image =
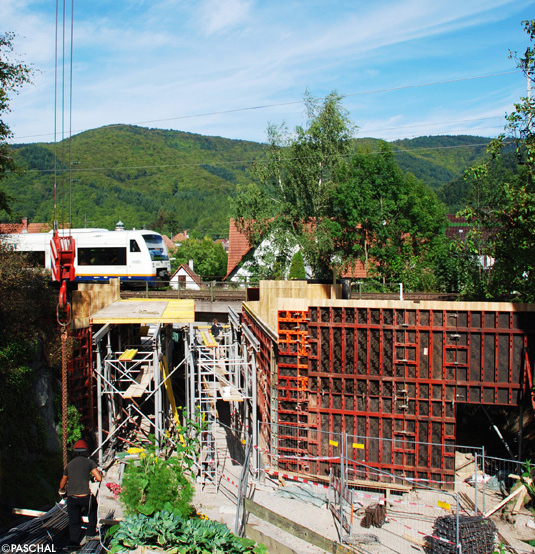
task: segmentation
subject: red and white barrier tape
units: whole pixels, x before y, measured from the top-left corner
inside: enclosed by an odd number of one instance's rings
[[[309,480],[302,478],[283,473],[271,470],[264,470],[269,476],[274,476],[281,477],[288,480],[292,480],[319,487],[321,488],[328,489],[328,485],[319,484]]]
[[[437,536],[428,534],[412,528],[403,523],[400,522],[393,518],[389,516],[387,517],[388,521],[392,521],[416,533],[425,537],[432,538],[439,541],[452,545],[455,545],[455,543],[449,540],[442,537]]]

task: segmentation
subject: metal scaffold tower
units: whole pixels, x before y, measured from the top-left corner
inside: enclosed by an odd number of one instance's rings
[[[93,334],[93,342],[96,352],[95,372],[97,384],[97,406],[98,428],[97,446],[101,463],[105,448],[119,442],[128,443],[148,441],[149,435],[153,434],[157,445],[161,443],[170,418],[176,417],[176,408],[170,380],[173,373],[184,364],[180,364],[169,373],[167,367],[167,359],[172,359],[173,340],[172,335],[172,326],[158,323],[153,325],[121,326],[104,325],[100,330]]]
[[[188,418],[198,418],[205,423],[205,428],[201,434],[201,450],[199,462],[204,477],[213,482],[216,482],[217,466],[217,454],[216,441],[218,416],[217,407],[218,400],[230,403],[231,423],[234,430],[242,435],[243,439],[252,435],[253,446],[258,446],[257,406],[256,391],[256,353],[259,347],[258,343],[248,328],[240,323],[238,315],[229,306],[229,324],[224,326],[220,342],[216,341],[210,331],[210,326],[190,324],[188,333],[184,335],[185,347]]]

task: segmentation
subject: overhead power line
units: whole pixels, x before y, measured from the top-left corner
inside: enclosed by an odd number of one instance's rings
[[[98,172],[103,171],[110,171],[117,172],[135,170],[157,169],[187,167],[202,167],[206,162],[181,162],[172,164],[140,165],[114,166],[106,167],[78,167],[70,169],[72,173],[80,173],[94,171]],[[486,147],[488,142],[466,144],[443,146],[426,146],[410,148],[399,148],[393,152],[402,152],[413,153],[421,151],[432,151],[450,149],[465,148]],[[263,159],[242,159],[238,160],[211,161],[210,165],[219,166],[226,166],[238,164],[241,165],[250,165],[253,163],[263,163],[267,161]],[[37,169],[34,168],[26,170],[29,172],[46,173],[52,173],[52,170]],[[369,154],[381,154],[379,150],[372,151]],[[514,141],[505,140],[503,144],[508,144]],[[345,157],[352,157],[356,152],[353,152]]]
[[[177,116],[166,118],[141,121],[130,123],[112,124],[109,126],[120,125],[143,125],[198,118],[252,111],[275,108],[294,105],[303,104],[305,100],[297,100],[288,102],[268,104],[238,108],[227,110],[222,110]],[[341,94],[341,98],[385,93],[417,88],[442,85],[488,78],[520,73],[521,71],[517,69],[514,70],[454,79],[424,83],[381,89]],[[50,133],[46,134],[40,134],[17,137],[17,141],[24,139],[50,136]],[[86,131],[89,129],[79,129],[71,132],[78,133]]]

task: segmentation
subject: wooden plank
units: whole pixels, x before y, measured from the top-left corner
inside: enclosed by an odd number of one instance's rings
[[[134,358],[138,351],[138,349],[126,349],[121,355],[118,359],[120,360],[118,361],[130,361]]]
[[[44,515],[48,512],[42,511],[29,509],[17,508],[13,508],[12,511],[13,514],[32,517],[39,517]]]
[[[221,397],[224,401],[228,401],[243,402],[244,400],[243,395],[234,387],[225,384],[225,385],[221,386],[219,390]]]
[[[349,487],[364,488],[380,491],[384,490],[387,496],[390,490],[405,492],[409,492],[412,488],[411,486],[394,483],[384,483],[369,481],[362,479],[350,479],[347,483]],[[293,477],[310,480],[310,481],[315,482],[329,484],[329,476],[315,475],[304,473],[293,472],[286,470],[276,471]]]
[[[152,378],[151,372],[149,367],[143,365],[142,370],[136,378],[134,383],[129,386],[123,395],[123,398],[137,398],[141,397],[146,390]]]
[[[204,331],[200,331],[200,334],[203,341],[204,345],[205,346],[209,348],[217,347],[218,346],[211,332]]]
[[[299,554],[299,553],[268,535],[255,528],[251,524],[246,524],[245,529],[245,535],[249,538],[257,542],[266,546],[269,553],[272,554]]]
[[[290,520],[266,508],[247,498],[244,498],[245,510],[262,519],[303,540],[328,552],[332,552],[336,547],[336,543],[304,526]]]
[[[508,496],[497,505],[491,509],[487,511],[484,515],[485,518],[487,518],[498,510],[506,504],[512,499],[521,493],[525,490],[524,487],[521,487]]]
[[[405,533],[402,536],[402,538],[412,543],[424,548],[428,546],[426,542],[426,541],[412,535]]]

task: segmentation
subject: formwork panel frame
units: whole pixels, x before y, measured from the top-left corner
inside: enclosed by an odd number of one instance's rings
[[[352,415],[356,421],[352,428],[360,428],[362,423],[367,434],[376,428],[383,437],[388,426],[393,434],[413,438],[425,435],[429,442],[452,443],[455,439],[455,404],[470,401],[476,391],[480,400],[490,402],[505,405],[514,403],[521,385],[514,380],[512,354],[515,334],[520,335],[525,331],[513,329],[513,317],[500,318],[500,314],[483,312],[480,317],[485,326],[473,329],[471,311],[441,310],[426,310],[423,315],[417,310],[396,309],[391,317],[385,317],[385,310],[356,309],[355,318],[348,317],[347,308],[340,324],[343,348],[348,343],[343,333],[350,319],[354,320],[352,341],[354,350],[352,355],[357,362],[365,357],[367,371],[343,375],[342,390],[346,390],[345,380],[352,379],[356,382],[350,389],[360,391],[359,382],[364,381],[367,399],[364,410],[358,410],[359,399],[356,391],[352,410],[348,410],[348,400],[345,394],[340,410],[334,405],[332,397],[312,404],[311,411],[317,412],[317,429],[324,429],[321,424],[327,416],[328,430],[338,431],[334,424],[336,415]],[[317,382],[316,391],[327,378],[329,383],[320,393],[336,397],[331,380],[339,378],[339,372],[329,374],[319,368],[332,367],[332,345],[321,345],[327,336],[332,342],[333,330],[338,324],[325,314],[326,308],[322,307],[322,314],[313,314],[315,308],[311,308],[310,326],[316,330],[311,333],[311,368],[310,378]],[[482,377],[493,367],[493,380],[473,381],[470,351],[479,344],[482,348],[478,372]],[[442,460],[437,470],[452,477],[453,463],[451,451],[445,448],[430,461],[431,451],[426,454],[428,465],[438,458]],[[391,376],[385,370],[386,331],[391,332],[394,341],[392,345],[394,371]],[[383,383],[391,382],[398,397],[391,409],[384,388],[377,388],[376,377]],[[499,358],[507,363],[507,376],[501,375],[496,362]],[[412,459],[416,451],[404,447],[403,452],[406,459]],[[374,366],[372,371],[371,347],[374,343],[376,347]],[[490,362],[488,358],[488,342],[490,338],[493,346]],[[414,467],[420,474],[426,472],[426,468]],[[329,356],[327,367],[323,358],[328,351]],[[459,395],[458,390],[465,391],[466,399]],[[503,340],[506,336],[508,347],[504,350]],[[473,337],[479,335],[479,341],[473,342]],[[393,325],[385,325],[386,320],[391,320]],[[321,330],[328,327],[328,336]],[[399,470],[403,464],[393,464]],[[378,393],[381,399],[373,400]],[[373,416],[379,411],[379,418]],[[427,378],[421,373],[422,367]],[[344,349],[343,358],[347,356]]]

